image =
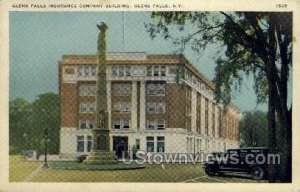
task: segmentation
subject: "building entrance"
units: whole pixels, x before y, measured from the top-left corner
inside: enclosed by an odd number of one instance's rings
[[[118,158],[122,158],[124,153],[125,157],[128,157],[128,137],[120,136],[114,136],[113,139],[113,150],[114,150],[116,155]]]

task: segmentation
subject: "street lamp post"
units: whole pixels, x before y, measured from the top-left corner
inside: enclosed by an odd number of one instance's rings
[[[45,128],[44,131],[44,137],[45,141],[43,142],[45,142],[44,151],[44,163],[43,167],[48,167],[47,158],[47,150],[48,136],[48,128]]]

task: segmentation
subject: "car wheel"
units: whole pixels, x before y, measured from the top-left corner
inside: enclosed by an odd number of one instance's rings
[[[210,167],[206,167],[205,169],[205,173],[209,176],[214,176],[215,174],[215,173]]]
[[[264,170],[260,167],[256,166],[252,168],[251,173],[252,178],[256,180],[260,180],[264,178],[265,171],[264,173]]]

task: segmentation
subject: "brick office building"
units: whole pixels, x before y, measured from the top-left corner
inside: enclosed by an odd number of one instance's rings
[[[238,125],[241,115],[236,107],[230,106],[226,114],[222,106],[214,101],[213,96],[214,85],[182,55],[148,55],[140,52],[136,53],[108,53],[107,58],[108,65],[107,72],[108,117],[111,141],[111,149],[120,157],[122,151],[131,150],[135,145],[138,149],[150,152],[181,153],[191,153],[217,151],[222,151],[227,148],[238,146]],[[60,146],[60,155],[73,157],[83,154],[87,154],[92,148],[92,130],[95,124],[94,115],[96,107],[96,66],[97,60],[96,55],[64,55],[59,63],[59,88],[61,100],[61,119]]]

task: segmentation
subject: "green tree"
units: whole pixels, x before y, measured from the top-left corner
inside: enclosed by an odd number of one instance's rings
[[[282,175],[281,180],[291,182],[291,117],[292,107],[288,108],[287,96],[288,92],[288,83],[290,75],[290,70],[292,66],[292,13],[286,12],[233,12],[229,13],[221,12],[152,12],[153,22],[145,26],[153,39],[158,34],[162,34],[165,39],[171,39],[175,44],[180,45],[182,51],[189,44],[194,51],[200,53],[206,48],[208,44],[215,44],[220,45],[222,54],[216,56],[216,61],[217,65],[215,69],[216,73],[214,80],[216,87],[215,92],[216,100],[222,102],[226,105],[230,103],[232,88],[239,89],[244,76],[247,75],[253,75],[255,83],[254,88],[257,95],[257,102],[268,102],[268,145],[270,153],[276,153],[276,127],[275,116],[278,120],[278,122],[283,138]],[[188,22],[197,29],[193,33],[184,35],[180,37],[174,37],[170,31],[178,26],[179,31],[183,31]],[[275,182],[275,165],[269,165],[269,182]]]
[[[240,142],[241,147],[267,147],[268,145],[268,124],[267,113],[260,111],[247,111],[249,112],[245,112],[239,126]]]
[[[19,98],[18,98],[9,103],[9,123],[10,127],[9,132],[9,143],[11,147],[9,152],[14,154],[20,152],[21,150],[25,150],[29,147],[28,144],[28,135],[30,131],[29,129],[30,125],[30,118],[29,118],[32,112],[32,110],[29,102],[23,99]]]
[[[31,149],[36,150],[43,151],[45,147],[41,144],[44,140],[44,129],[48,127],[49,139],[49,153],[53,154],[57,154],[59,151],[59,142],[60,120],[60,104],[59,95],[52,93],[45,93],[38,96],[36,100],[32,104],[23,99],[16,99],[10,102],[9,111],[9,123],[10,121],[9,133],[10,153],[19,153],[23,150],[27,150]]]
[[[35,144],[35,148],[37,148],[41,151],[43,151],[43,145],[41,145],[41,140],[45,139],[44,138],[44,129],[48,129],[49,137],[48,135],[49,141],[49,150],[48,150],[50,154],[57,154],[59,151],[59,142],[60,120],[60,100],[58,95],[53,93],[45,93],[38,96],[38,97],[32,104],[33,115],[34,123],[32,126],[32,139],[38,139],[40,143],[34,142],[33,143]]]

